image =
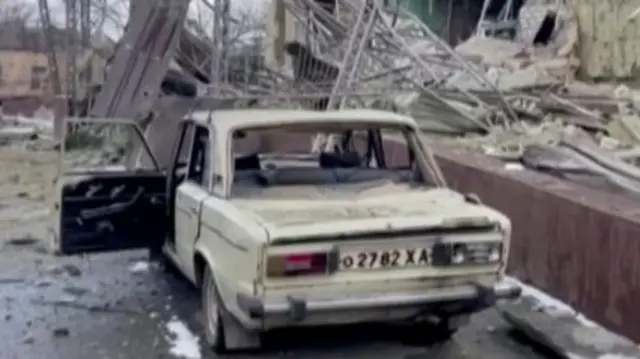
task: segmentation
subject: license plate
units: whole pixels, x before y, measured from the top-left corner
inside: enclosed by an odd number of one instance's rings
[[[428,248],[406,248],[404,249],[374,250],[346,251],[341,252],[340,257],[340,269],[345,270],[368,269],[393,268],[402,268],[409,267],[428,266],[431,261],[431,250]]]

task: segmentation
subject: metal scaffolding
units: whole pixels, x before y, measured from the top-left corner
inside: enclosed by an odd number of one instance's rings
[[[264,17],[249,26],[228,0],[194,0],[201,10],[210,13],[211,25],[203,31],[195,31],[188,18],[189,0],[133,1],[127,26],[115,49],[104,85],[96,97],[90,112],[91,116],[131,118],[146,128],[158,119],[172,132],[172,123],[194,109],[242,108],[247,106],[301,108],[318,110],[366,107],[384,108],[422,118],[443,117],[457,129],[486,130],[497,121],[504,124],[512,123],[517,117],[510,104],[486,75],[488,68],[463,58],[413,14],[400,7],[389,8],[380,0],[338,0],[334,2],[315,0],[271,0],[269,6],[276,6],[284,12],[272,30],[265,31]],[[487,103],[469,90],[469,83],[498,95],[498,102]],[[67,0],[67,22],[69,27],[77,28],[75,0]],[[312,146],[315,151],[334,147],[337,141],[319,136]],[[281,57],[289,60],[275,66],[264,58],[268,46]],[[88,23],[86,9],[80,6],[82,28]],[[70,80],[77,71],[71,60],[69,64]],[[444,93],[455,93],[459,101],[451,101]],[[69,50],[78,51],[76,42]],[[70,90],[73,97],[76,90],[73,86]]]

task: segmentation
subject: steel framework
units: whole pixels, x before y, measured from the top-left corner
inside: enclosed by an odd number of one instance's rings
[[[91,116],[132,118],[145,127],[147,136],[168,139],[175,121],[193,109],[250,106],[311,108],[317,110],[363,107],[378,107],[411,114],[418,119],[441,116],[460,127],[487,129],[497,120],[507,124],[518,118],[510,105],[486,76],[487,68],[464,59],[412,14],[399,7],[390,8],[378,0],[337,0],[333,3],[319,0],[271,0],[271,5],[284,10],[284,18],[267,18],[267,22],[278,21],[275,32],[266,31],[262,19],[249,25],[228,0],[199,0],[201,12],[206,11],[212,23],[205,31],[195,32],[189,21],[190,0],[132,1],[128,23],[115,51],[106,80],[91,109]],[[500,104],[488,104],[467,90],[469,82],[498,94]],[[275,53],[290,60],[283,65],[274,65],[265,60],[265,48],[273,44]],[[335,147],[336,141],[320,135],[312,145],[315,151]],[[454,92],[465,99],[470,108],[448,100],[442,92]],[[68,26],[75,26],[75,7],[68,1]],[[87,12],[82,12],[80,23],[86,24]]]

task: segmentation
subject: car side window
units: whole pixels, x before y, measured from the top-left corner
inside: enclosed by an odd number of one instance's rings
[[[187,180],[191,181],[209,190],[211,180],[210,148],[209,131],[206,127],[200,126],[196,126],[193,139],[193,144],[191,150],[188,170],[187,175]]]
[[[371,147],[373,140],[367,130],[357,130],[352,133],[347,150],[356,152],[361,159],[367,160],[367,163],[363,163],[363,167],[370,168],[379,168],[383,162],[385,168],[392,169],[410,169],[413,163],[413,155],[407,139],[400,130],[391,129],[382,131],[381,135],[383,139],[381,147],[381,158],[376,158],[376,154]]]
[[[195,126],[193,123],[186,123],[183,132],[183,138],[181,142],[180,147],[178,154],[177,162],[186,168],[186,167],[192,147],[192,143],[194,136],[193,137]]]
[[[361,160],[366,161],[362,163],[362,167],[367,168],[377,168],[378,166],[375,154],[371,152],[370,145],[370,141],[369,136],[366,130],[356,130],[352,132],[349,143],[348,150],[351,151],[356,152]]]

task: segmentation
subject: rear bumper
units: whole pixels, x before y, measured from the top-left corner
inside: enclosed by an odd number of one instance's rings
[[[239,308],[251,319],[261,319],[271,316],[286,316],[295,320],[303,320],[309,313],[327,312],[351,310],[364,310],[380,308],[397,308],[426,306],[449,302],[464,301],[473,304],[469,311],[479,310],[493,306],[498,299],[510,299],[519,297],[521,293],[521,288],[511,283],[499,282],[492,286],[474,285],[468,285],[411,292],[390,292],[372,293],[344,296],[336,296],[328,298],[315,298],[291,297],[278,301],[265,301],[259,298],[238,294],[237,299]]]

